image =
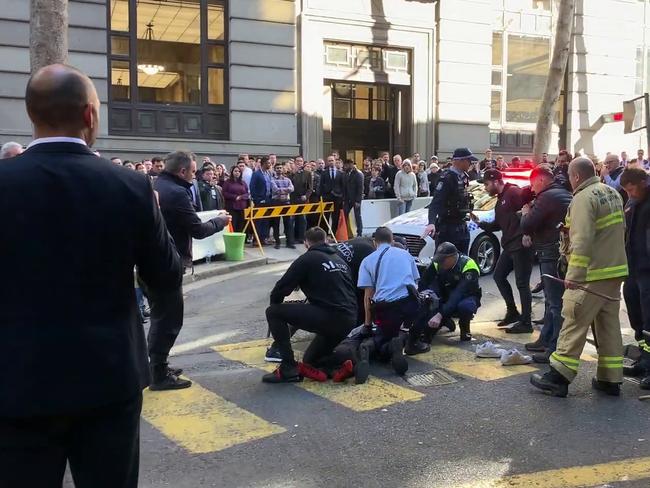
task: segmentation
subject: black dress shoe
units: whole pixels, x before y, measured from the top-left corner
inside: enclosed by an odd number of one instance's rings
[[[157,391],[174,390],[183,389],[191,387],[192,383],[191,381],[179,377],[173,374],[169,371],[167,371],[167,374],[162,378],[157,379],[150,385],[149,389],[152,391]]]
[[[290,383],[301,382],[304,378],[299,374],[298,365],[296,364],[292,365],[280,364],[276,370],[262,377],[262,381],[266,383],[271,383],[275,384],[280,383]]]
[[[529,343],[525,344],[525,348],[527,351],[534,352],[544,352],[546,351],[546,347],[540,337],[536,341]]]
[[[533,329],[531,324],[519,321],[509,329],[506,329],[506,333],[513,334],[519,334],[532,333]]]
[[[543,281],[539,281],[532,289],[531,287],[531,292],[532,294],[536,294],[539,293],[543,291],[544,287]]]
[[[537,319],[532,320],[532,323],[536,325],[544,325],[545,321],[546,320],[542,317],[543,318]]]
[[[292,244],[287,244],[286,248],[287,247],[289,249],[296,249],[296,246]]]
[[[620,396],[620,384],[616,383],[608,382],[596,379],[597,378],[592,378],[592,388],[598,391],[604,392],[608,395],[613,396]]]
[[[423,342],[419,340],[413,341],[409,340],[404,350],[404,354],[409,356],[413,356],[418,354],[422,354],[430,351],[431,348],[429,344]]]
[[[354,371],[355,377],[355,384],[364,384],[367,380],[369,376],[369,362],[370,356],[375,346],[374,340],[372,337],[364,339],[360,345],[358,351],[358,359],[355,365]]]
[[[530,380],[531,384],[545,393],[557,397],[566,397],[568,394],[568,386],[569,382],[563,376],[553,369],[552,368],[544,374],[536,373],[531,376]]]
[[[650,376],[647,376],[640,381],[640,389],[645,390],[650,390]]]
[[[168,372],[176,376],[180,376],[183,372],[183,369],[181,368],[174,368],[168,367]]]
[[[532,355],[533,362],[539,364],[550,364],[550,357],[551,353],[549,351],[545,352],[537,352]]]
[[[624,376],[633,377],[637,377],[644,376],[646,372],[645,368],[641,364],[639,361],[635,361],[631,366],[623,366],[623,372]]]
[[[497,327],[502,328],[502,327],[506,327],[516,322],[520,321],[521,317],[519,312],[516,310],[508,310],[506,314],[505,318],[498,322]]]

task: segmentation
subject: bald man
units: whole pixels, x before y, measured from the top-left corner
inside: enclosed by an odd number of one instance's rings
[[[581,157],[570,162],[568,173],[574,196],[567,213],[565,225],[568,229],[568,242],[564,234],[562,252],[568,263],[565,279],[562,313],[563,321],[555,350],[550,357],[550,369],[544,375],[537,373],[532,375],[531,384],[552,396],[567,397],[568,385],[576,378],[588,331],[592,324],[598,352],[598,365],[596,377],[592,379],[592,387],[596,390],[612,396],[620,396],[620,386],[623,380],[623,348],[619,317],[621,286],[628,273],[628,266],[625,248],[625,225],[622,199],[617,191],[601,182],[590,159]],[[576,285],[582,285],[579,290]]]
[[[99,129],[100,104],[94,86],[87,76],[69,66],[53,65],[41,69],[30,78],[26,92],[26,109],[33,123],[35,139],[24,153],[0,164],[0,219],[8,230],[0,239],[0,254],[4,260],[3,275],[12,279],[0,280],[0,307],[4,350],[0,357],[0,471],[0,487],[60,487],[68,462],[77,488],[137,488],[139,452],[139,422],[143,390],[149,382],[146,346],[134,293],[133,272],[135,266],[147,286],[161,292],[180,289],[182,272],[180,260],[167,231],[147,177],[114,164],[93,154],[91,150]],[[39,188],[33,196],[26,199],[25,188]],[[33,299],[33,290],[40,295],[36,305]]]

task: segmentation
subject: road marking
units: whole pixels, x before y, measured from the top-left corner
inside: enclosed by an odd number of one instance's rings
[[[295,385],[309,392],[357,412],[374,410],[380,408],[384,408],[395,404],[422,399],[425,395],[417,391],[371,376],[364,385],[354,385],[350,379],[345,383],[337,384],[329,382],[322,383],[306,380]],[[275,369],[278,365],[264,362],[264,355],[268,342],[264,341],[250,341],[252,342],[217,346],[212,348],[226,359],[239,362],[255,368],[270,372]]]
[[[579,466],[504,477],[498,479],[478,481],[455,486],[455,488],[574,488],[601,486],[610,483],[650,479],[650,457],[644,457],[587,466]]]
[[[418,355],[413,358],[453,372],[478,379],[482,381],[493,381],[521,374],[533,372],[537,371],[537,368],[525,365],[515,366],[502,366],[500,362],[496,359],[486,359],[476,358],[474,353],[461,348],[460,347],[434,343],[428,353]]]
[[[142,417],[166,436],[183,447],[191,453],[205,453],[219,451],[240,444],[285,432],[284,428],[273,424],[237,406],[194,382],[191,388],[180,390],[157,392],[145,390]]]

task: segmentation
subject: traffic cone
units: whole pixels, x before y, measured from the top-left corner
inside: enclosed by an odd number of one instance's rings
[[[347,224],[344,211],[341,209],[339,214],[339,218],[338,223],[336,234],[335,236],[337,241],[342,242],[340,241],[345,241],[349,240],[347,228]]]

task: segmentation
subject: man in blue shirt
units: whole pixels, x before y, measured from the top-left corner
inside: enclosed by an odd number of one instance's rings
[[[408,369],[408,364],[403,354],[404,343],[400,333],[400,327],[409,328],[418,314],[417,285],[419,274],[413,257],[405,250],[392,247],[393,235],[389,228],[379,227],[373,236],[376,251],[363,260],[359,272],[358,287],[364,289],[365,326],[369,331],[374,323],[378,326],[372,341],[364,341],[360,351],[361,361],[366,362],[371,351],[376,351],[380,357],[390,359],[392,366],[398,374],[403,375]]]

